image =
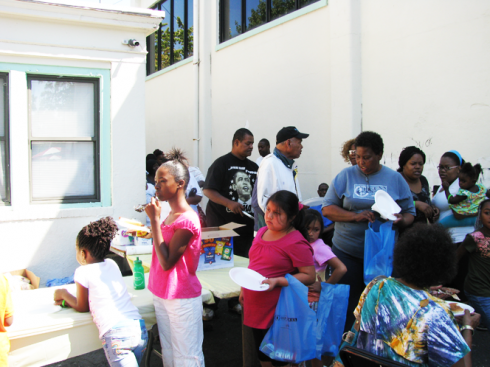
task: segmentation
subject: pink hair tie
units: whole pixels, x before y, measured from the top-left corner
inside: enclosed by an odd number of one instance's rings
[[[299,201],[298,208],[299,206],[299,211],[301,211],[303,209],[304,205],[300,202]]]

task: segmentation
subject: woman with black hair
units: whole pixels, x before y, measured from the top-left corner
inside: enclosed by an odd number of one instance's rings
[[[155,173],[159,166],[158,162],[154,159],[150,159],[146,161],[146,179],[147,183],[154,185],[155,185]]]
[[[471,366],[471,350],[473,329],[479,325],[480,314],[471,314],[468,310],[459,320],[463,325],[458,329],[457,323],[448,304],[441,300],[430,295],[429,287],[450,280],[456,272],[456,257],[451,245],[451,238],[445,229],[439,226],[430,226],[418,224],[405,232],[404,236],[398,241],[394,251],[394,268],[400,278],[387,278],[371,282],[363,293],[356,309],[356,318],[359,322],[358,327],[357,347],[372,353],[398,362],[408,366],[418,367],[433,366]],[[334,366],[341,366],[338,360]]]
[[[437,191],[433,197],[432,202],[440,211],[439,222],[445,218],[453,215],[448,200],[450,195],[457,195],[460,188],[459,175],[461,167],[465,162],[460,153],[454,149],[443,154],[438,165],[438,171],[441,182],[441,187]],[[458,265],[458,271],[456,276],[448,286],[459,290],[464,290],[464,280],[468,271],[468,257],[466,254],[460,261]],[[448,230],[453,240],[455,248],[458,248],[464,240],[466,235],[474,231],[474,225],[467,226],[449,226]],[[459,295],[462,301],[466,301],[466,297],[463,291]],[[448,188],[446,193],[445,187]]]
[[[153,153],[155,161],[156,160],[157,160],[158,166],[157,168],[162,164],[169,160],[166,157],[164,152],[159,149],[155,149]]]
[[[374,132],[367,131],[358,135],[355,140],[357,165],[343,169],[334,179],[324,199],[322,211],[323,215],[335,223],[335,230],[333,238],[333,252],[346,266],[348,270],[338,284],[350,284],[350,292],[346,323],[346,330],[348,330],[354,321],[353,311],[365,286],[363,279],[363,265],[365,232],[368,228],[368,223],[379,219],[379,215],[371,210],[373,204],[376,191],[383,190],[387,192],[401,208],[401,213],[395,215],[397,219],[393,222],[395,230],[409,226],[413,221],[415,210],[410,189],[406,182],[401,175],[380,163],[383,153],[383,141],[380,135]]]
[[[413,224],[420,222],[421,223],[432,222],[438,218],[439,214],[439,209],[431,205],[430,192],[429,184],[425,176],[422,175],[423,170],[426,160],[425,153],[420,149],[414,146],[410,146],[403,149],[398,160],[399,167],[397,171],[403,176],[410,188],[416,210],[416,215]]]
[[[313,284],[315,280],[315,272],[312,248],[306,239],[308,235],[306,230],[302,225],[305,211],[299,209],[299,202],[296,195],[286,190],[280,190],[273,194],[268,200],[264,217],[267,226],[259,229],[249,252],[250,262],[248,268],[256,271],[266,278],[262,283],[269,284],[268,292],[259,292],[242,288],[239,300],[242,305],[244,314],[244,324],[252,329],[255,344],[262,367],[272,366],[270,358],[259,350],[260,345],[269,328],[271,327],[282,287],[288,286],[288,282],[285,277],[286,274],[291,274],[305,285]],[[285,365],[288,363],[274,362],[278,365]]]

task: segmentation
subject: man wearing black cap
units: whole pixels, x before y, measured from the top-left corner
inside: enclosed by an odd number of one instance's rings
[[[280,190],[287,190],[296,194],[299,200],[302,201],[298,178],[298,172],[297,165],[294,160],[300,157],[302,150],[302,140],[310,135],[299,132],[297,128],[292,126],[288,126],[281,129],[276,136],[276,146],[273,152],[264,158],[261,163],[260,168],[257,174],[256,195],[258,206],[262,212],[256,214],[257,223],[256,230],[266,225],[262,214],[265,212],[267,201],[271,195]]]

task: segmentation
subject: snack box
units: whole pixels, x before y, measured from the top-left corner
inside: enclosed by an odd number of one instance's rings
[[[197,271],[201,271],[224,268],[234,267],[233,237],[240,236],[233,230],[245,225],[232,222],[218,227],[208,227],[202,228],[201,239],[201,253],[198,266]]]
[[[38,289],[40,284],[40,277],[37,277],[33,272],[26,269],[19,269],[21,270],[10,271],[9,273],[12,275],[19,275],[29,279],[31,283],[32,287],[32,289]]]
[[[135,237],[132,236],[127,233],[126,229],[118,229],[117,233],[112,243],[116,245],[125,246],[130,246],[135,245]]]

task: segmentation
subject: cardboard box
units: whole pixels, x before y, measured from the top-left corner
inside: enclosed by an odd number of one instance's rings
[[[40,284],[40,278],[38,277],[32,272],[26,269],[22,269],[20,270],[10,271],[9,273],[12,275],[19,275],[28,278],[31,282],[33,289],[38,289]]]
[[[234,267],[233,237],[240,236],[233,230],[245,225],[232,222],[218,227],[208,227],[202,228],[201,239],[201,253],[197,271],[201,271],[224,268],[230,267]]]
[[[150,245],[151,246],[153,244],[152,239],[153,238],[147,239],[140,237],[135,237],[134,240],[134,244],[137,246],[146,246]]]

